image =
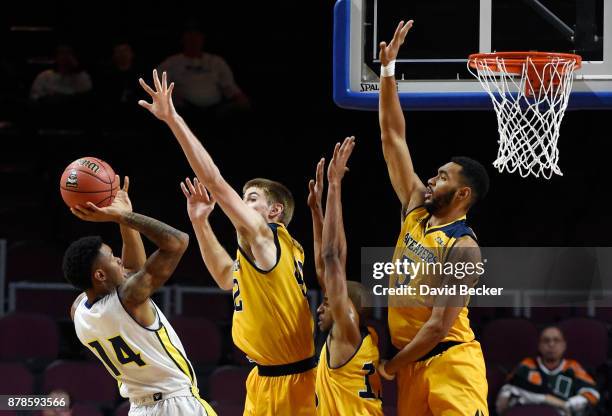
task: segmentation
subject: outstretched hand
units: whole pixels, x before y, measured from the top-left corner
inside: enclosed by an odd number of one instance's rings
[[[320,212],[321,214],[323,213],[322,204],[322,197],[324,185],[323,180],[325,160],[323,157],[318,163],[316,169],[316,175],[314,180],[311,179],[308,184],[309,192],[307,202],[311,210]]]
[[[204,185],[196,178],[192,181],[188,178],[180,184],[182,191],[186,198],[187,202],[187,209],[190,220],[193,222],[206,220],[214,209],[216,202],[211,194],[210,196]]]
[[[347,163],[354,148],[355,144],[355,136],[346,137],[342,144],[338,143],[335,146],[333,156],[328,167],[328,171],[327,173],[329,184],[338,183],[343,179],[344,175],[348,170]]]
[[[404,43],[406,36],[408,32],[412,27],[414,22],[412,19],[407,22],[401,21],[397,27],[392,40],[387,46],[387,42],[380,42],[379,46],[380,50],[379,58],[383,66],[387,65],[392,61],[396,59],[399,51],[400,46]]]
[[[132,205],[128,195],[129,183],[129,177],[125,176],[123,187],[118,191],[112,204],[106,207],[100,208],[91,202],[87,202],[86,205],[78,205],[70,209],[73,214],[82,220],[93,222],[118,222],[118,221],[122,214],[132,212]],[[115,174],[115,181],[120,184],[120,177]]]
[[[141,78],[139,79],[139,83],[152,99],[152,104],[144,100],[139,100],[138,104],[148,110],[157,118],[165,122],[169,121],[174,116],[177,114],[173,104],[172,95],[174,85],[173,81],[168,87],[167,80],[167,75],[165,71],[162,74],[161,82],[156,69],[153,69],[153,79],[155,90],[154,90]]]

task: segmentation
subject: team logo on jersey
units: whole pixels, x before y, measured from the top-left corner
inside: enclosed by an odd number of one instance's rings
[[[437,243],[442,246],[444,245],[444,243],[442,239],[439,236],[435,238],[436,243]]]
[[[68,188],[77,188],[78,186],[78,180],[77,171],[74,169],[72,169],[66,181],[65,186]]]
[[[233,272],[238,272],[240,269],[240,264],[239,259],[236,259],[233,264],[233,269],[232,267]]]
[[[162,393],[161,393],[157,392],[159,393],[154,393],[153,396],[154,401],[160,401],[162,398]]]

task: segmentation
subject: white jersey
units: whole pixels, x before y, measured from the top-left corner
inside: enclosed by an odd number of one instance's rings
[[[85,297],[78,303],[74,315],[74,322],[77,335],[80,341],[94,353],[104,364],[113,377],[118,381],[121,396],[132,399],[150,395],[164,395],[183,390],[191,391],[195,397],[199,398],[195,373],[187,358],[183,347],[177,335],[166,318],[151,299],[150,302],[157,316],[154,324],[150,329],[138,324],[121,304],[118,289],[90,305]]]

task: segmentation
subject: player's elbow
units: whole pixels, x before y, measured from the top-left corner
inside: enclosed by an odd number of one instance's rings
[[[173,237],[169,242],[168,240],[167,246],[163,248],[168,252],[177,253],[175,254],[182,255],[186,251],[189,244],[189,234],[177,230],[176,234]]]
[[[189,243],[190,238],[188,233],[183,232],[179,232],[178,236],[177,237],[178,242],[177,251],[183,253],[187,250]]]

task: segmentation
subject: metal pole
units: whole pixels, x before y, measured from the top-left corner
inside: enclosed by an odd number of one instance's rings
[[[550,10],[538,0],[522,0],[526,3],[531,7],[543,18],[552,25],[568,39],[572,42],[574,42],[574,30],[564,22]]]

